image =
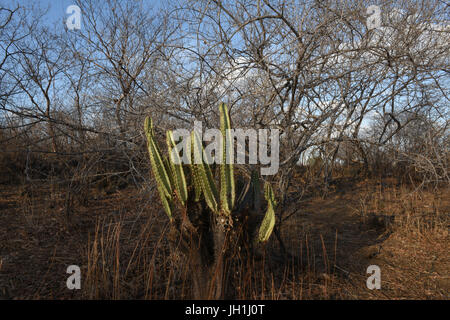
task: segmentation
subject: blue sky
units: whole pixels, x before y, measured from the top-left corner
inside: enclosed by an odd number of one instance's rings
[[[48,9],[48,14],[45,16],[49,19],[47,21],[51,24],[57,22],[64,21],[68,15],[64,12],[69,5],[74,4],[74,0],[38,0],[40,1],[32,0],[15,0],[11,1],[0,1],[9,7],[13,7],[11,2],[20,4],[27,7],[33,5],[42,9]]]
[[[39,8],[43,10],[47,10],[46,21],[49,25],[57,23],[64,23],[69,14],[66,14],[66,10],[68,6],[75,4],[75,0],[0,0],[0,4],[4,6],[9,8],[14,7],[14,3],[27,7],[33,6]],[[143,0],[144,3],[147,3],[153,6],[158,6],[156,5],[161,4],[161,0]],[[132,1],[134,0],[127,0]]]

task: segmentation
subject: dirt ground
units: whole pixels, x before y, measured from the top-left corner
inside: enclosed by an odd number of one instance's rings
[[[326,195],[305,197],[290,206],[283,215],[281,235],[292,259],[281,264],[274,263],[269,267],[267,292],[254,290],[241,297],[252,299],[448,299],[450,290],[450,238],[449,234],[450,210],[450,193],[448,189],[423,192],[384,181],[364,181],[356,183],[343,179],[336,182]],[[0,185],[0,299],[7,299],[180,299],[189,298],[189,286],[172,266],[175,258],[169,257],[164,235],[167,220],[160,207],[158,199],[152,196],[150,191],[131,188],[113,192],[100,192],[93,189],[86,203],[68,207],[64,191],[55,191],[51,186],[35,184],[32,188]],[[82,290],[69,290],[66,286],[67,275],[66,270],[69,265],[80,265],[82,272]],[[371,265],[378,265],[381,273],[381,290],[369,290],[366,285],[367,269]],[[275,257],[280,250],[277,240],[272,236],[266,251]]]
[[[292,218],[287,220],[283,236],[292,242],[289,247],[311,252],[298,254],[304,258],[301,264],[326,280],[319,285],[325,298],[358,299],[448,299],[450,290],[450,245],[449,228],[450,204],[449,189],[435,193],[428,192],[419,194],[390,183],[364,182],[355,185],[345,179],[336,185],[334,190],[324,198],[318,197],[307,199],[292,210]],[[370,265],[380,266],[381,278],[381,290],[368,290],[366,281],[370,274],[365,273]]]

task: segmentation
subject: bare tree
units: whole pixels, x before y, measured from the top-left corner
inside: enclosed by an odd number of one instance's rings
[[[448,72],[449,32],[445,9],[440,1],[394,2],[386,1],[380,3],[380,25],[376,28],[368,28],[367,4],[363,1],[252,1],[242,0],[230,2],[207,0],[194,3],[187,2],[185,20],[192,33],[190,40],[185,43],[186,56],[195,63],[190,65],[200,87],[186,102],[187,107],[203,106],[205,116],[216,100],[225,100],[230,105],[234,126],[278,127],[282,132],[280,152],[281,164],[277,178],[281,200],[281,209],[288,199],[293,169],[301,157],[315,148],[322,150],[325,184],[331,179],[332,168],[342,142],[353,142],[364,163],[365,170],[369,170],[368,148],[385,145],[412,122],[413,116],[426,110],[440,116],[448,103]],[[375,137],[368,134],[372,118],[382,119],[384,129]],[[280,209],[280,220],[284,210]]]

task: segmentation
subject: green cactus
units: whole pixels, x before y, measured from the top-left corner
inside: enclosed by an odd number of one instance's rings
[[[229,215],[233,209],[235,198],[234,167],[233,166],[232,161],[229,161],[233,155],[233,145],[230,131],[231,127],[230,119],[228,113],[228,109],[224,103],[220,103],[220,127],[223,139],[222,140],[222,161],[220,167],[221,190],[220,193],[220,203],[225,214]]]
[[[153,172],[155,177],[157,188],[160,195],[161,201],[166,212],[170,220],[172,220],[172,210],[171,208],[173,203],[172,194],[172,186],[170,182],[169,174],[167,171],[167,167],[164,163],[162,158],[158,147],[154,137],[152,120],[148,116],[145,120],[144,128],[148,143],[149,155]]]
[[[234,171],[234,165],[227,160],[227,153],[233,154],[233,144],[231,132],[231,123],[227,106],[222,103],[219,108],[220,116],[220,127],[222,135],[221,154],[217,155],[220,160],[218,180],[221,184],[216,184],[215,170],[205,161],[206,155],[203,145],[198,133],[193,130],[186,143],[190,143],[190,153],[191,164],[181,164],[181,158],[176,147],[179,141],[175,141],[172,131],[166,132],[166,140],[169,157],[162,156],[154,135],[152,122],[151,118],[146,118],[144,127],[147,140],[151,166],[163,207],[169,217],[173,234],[178,238],[172,241],[187,255],[196,250],[196,259],[190,260],[191,266],[195,271],[192,275],[197,298],[205,298],[211,285],[202,285],[206,281],[215,281],[215,293],[220,292],[222,284],[224,254],[231,248],[230,243],[244,239],[249,239],[249,248],[259,242],[267,242],[273,230],[275,223],[275,211],[276,203],[274,193],[269,183],[265,183],[264,193],[267,204],[267,211],[258,229],[256,224],[261,214],[261,191],[259,175],[256,170],[252,171],[251,179],[246,183],[242,183],[242,177],[238,177],[240,183],[239,198],[235,201],[236,189]],[[196,272],[199,266],[210,271]],[[239,232],[247,232],[247,236],[243,237],[239,236]],[[205,272],[209,275],[216,274],[213,278],[204,276]],[[243,226],[248,222],[248,227],[240,228],[239,223]],[[202,159],[198,164],[195,159]],[[230,239],[234,233],[235,240]]]
[[[207,204],[212,211],[219,214],[218,193],[217,188],[212,174],[211,169],[208,163],[202,161],[202,163],[198,164],[194,164],[198,173],[202,191]],[[201,140],[197,132],[193,131],[191,135],[191,138],[193,142],[193,146],[192,151],[195,158],[195,154],[202,159],[205,155]]]
[[[273,191],[271,185],[268,183],[266,183],[265,188],[265,197],[268,203],[268,207],[264,218],[261,224],[258,235],[258,241],[262,242],[266,242],[269,238],[273,230],[275,223],[275,209],[276,203]]]
[[[174,150],[176,143],[173,137],[172,131],[167,131],[167,142],[170,161],[169,161],[175,187],[176,193],[183,207],[186,203],[188,196],[187,186],[184,171],[179,153],[177,150]]]
[[[193,161],[190,165],[191,183],[194,192],[192,201],[197,202],[203,197],[207,205],[214,213],[228,215],[232,214],[235,207],[235,194],[234,165],[228,161],[227,156],[228,151],[232,156],[233,148],[231,133],[228,129],[232,128],[227,106],[222,102],[219,107],[220,115],[220,126],[222,134],[222,140],[220,172],[220,192],[219,192],[209,164],[203,161],[197,164]],[[186,207],[189,200],[187,180],[178,150],[173,150],[176,146],[172,131],[168,131],[166,139],[169,154],[169,158],[163,158],[154,136],[152,120],[147,117],[144,124],[152,169],[163,206],[168,216],[172,221],[172,212],[175,202],[173,195],[175,193],[182,207]],[[265,195],[268,205],[267,211],[260,228],[257,240],[263,242],[267,241],[272,232],[275,221],[274,211],[276,204],[273,192],[270,184],[265,183]],[[199,135],[193,130],[191,136],[191,143],[192,161],[197,157],[204,160],[205,154]],[[255,171],[253,171],[248,191],[250,191],[255,202],[254,208],[260,209],[259,179]],[[244,201],[243,197],[240,202]]]

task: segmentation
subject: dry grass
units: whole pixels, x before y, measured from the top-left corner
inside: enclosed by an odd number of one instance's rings
[[[282,236],[291,255],[287,260],[281,259],[277,241],[273,238],[269,243],[262,258],[257,261],[243,261],[234,279],[237,299],[448,299],[450,259],[448,252],[449,244],[450,191],[444,188],[436,192],[418,191],[391,181],[365,181],[357,183],[347,180],[337,181],[325,197],[311,195],[291,205],[286,211],[287,220],[283,221]],[[0,253],[0,298],[9,299],[189,299],[191,292],[183,257],[171,256],[166,237],[167,220],[155,198],[149,197],[149,190],[128,189],[110,194],[92,192],[85,206],[75,203],[69,213],[64,190],[52,190],[51,185],[26,188],[9,186],[1,188],[0,209],[1,242]],[[82,289],[71,291],[66,288],[66,267],[73,264],[80,265],[82,273]],[[366,286],[366,268],[374,263],[381,268],[382,290],[368,290]]]

